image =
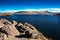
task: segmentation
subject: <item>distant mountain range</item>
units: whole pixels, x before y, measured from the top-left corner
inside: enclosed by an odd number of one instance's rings
[[[52,12],[46,11],[39,11],[41,12],[37,11],[19,11],[14,13],[19,14],[41,14],[52,15],[60,15],[60,13],[56,12]]]
[[[8,15],[17,14],[30,14],[28,15],[33,14],[40,14],[51,15],[60,16],[60,13],[56,12],[52,12],[46,11],[19,11],[12,13],[10,12],[6,13],[8,12],[4,13],[0,13],[0,16]]]

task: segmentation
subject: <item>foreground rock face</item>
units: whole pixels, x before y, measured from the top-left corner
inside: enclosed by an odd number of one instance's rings
[[[4,26],[0,28],[8,34],[9,37],[9,35],[14,36],[19,35],[19,33],[15,26],[17,24],[14,20],[13,23],[11,23],[7,20],[1,19],[1,23],[5,25]]]
[[[22,23],[18,23],[19,22],[13,21],[13,22],[11,22],[5,19],[1,19],[0,22],[1,25],[0,24],[1,34],[0,34],[0,38],[2,40],[4,39],[5,40],[6,39],[7,40],[11,39],[11,40],[18,40],[22,38],[24,40],[25,40],[24,38],[26,38],[26,40],[28,40],[28,38],[31,38],[31,40],[33,39],[37,39],[38,40],[39,39],[39,40],[49,40],[33,26],[31,24],[25,23],[23,25]],[[14,39],[17,38],[17,39]],[[2,32],[4,32],[2,33]],[[29,40],[30,40],[30,39]]]

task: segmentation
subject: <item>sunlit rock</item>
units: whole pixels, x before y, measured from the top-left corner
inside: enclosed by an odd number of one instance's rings
[[[17,36],[25,38],[24,37],[27,38],[27,40],[28,40],[28,38],[32,38],[32,39],[39,39],[39,40],[48,40],[48,38],[47,38],[41,33],[34,26],[28,23],[24,23],[23,25],[22,23],[19,23],[15,21],[14,20],[11,22],[5,19],[1,19],[0,22],[1,25],[0,25],[0,29],[2,29],[2,32],[4,32],[5,35],[6,35],[6,38],[12,38],[13,39],[14,37],[17,37],[18,38]],[[2,38],[0,37],[0,39],[5,39],[5,36],[3,34],[4,38]],[[0,35],[2,35],[1,33]],[[30,39],[29,40],[30,40]]]

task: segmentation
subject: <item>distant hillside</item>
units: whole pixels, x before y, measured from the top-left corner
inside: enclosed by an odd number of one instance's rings
[[[0,13],[0,16],[8,16],[14,14],[12,13]]]
[[[45,11],[39,11],[41,12],[37,11],[19,11],[15,13],[18,14],[41,14],[52,15],[56,15],[56,16],[60,15],[60,13],[53,12]]]
[[[19,11],[15,13],[20,14],[48,14],[48,11],[40,11],[42,12],[34,11]]]
[[[35,11],[19,11],[15,13],[20,14],[49,14],[51,12],[45,11],[39,11],[41,12]]]
[[[14,14],[30,14],[28,15],[33,14],[42,14],[49,15],[60,16],[60,13],[53,12],[43,11],[20,11],[16,12],[12,12],[14,13],[9,12],[5,13],[0,13],[0,16],[8,16]]]

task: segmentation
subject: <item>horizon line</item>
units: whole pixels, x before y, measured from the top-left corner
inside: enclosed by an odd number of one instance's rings
[[[28,9],[16,10],[2,10],[4,11],[0,10],[0,12],[13,12],[24,11],[44,11],[55,12],[60,12],[60,8],[42,8],[38,9]]]

